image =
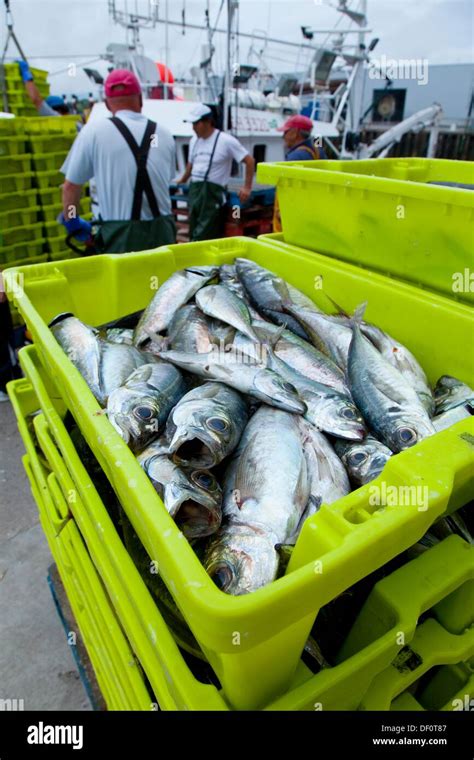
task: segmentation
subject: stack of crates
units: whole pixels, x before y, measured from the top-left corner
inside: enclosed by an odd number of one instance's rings
[[[320,510],[304,523],[284,575],[251,595],[232,596],[219,591],[163,504],[132,452],[112,427],[85,382],[56,341],[47,324],[59,313],[70,312],[94,327],[144,308],[149,303],[152,277],[164,282],[174,271],[195,265],[222,265],[242,256],[276,272],[326,310],[325,289],[348,311],[367,299],[367,318],[405,344],[418,358],[433,385],[441,374],[450,374],[473,386],[474,374],[472,351],[473,319],[469,304],[342,259],[336,253],[322,254],[280,240],[236,238],[166,246],[150,251],[43,264],[10,270],[5,274],[7,293],[25,320],[35,344],[19,352],[25,378],[8,386],[26,451],[24,463],[43,528],[55,558],[109,709],[248,710],[338,710],[459,709],[472,686],[472,663],[474,655],[473,546],[459,536],[453,535],[413,559],[409,551],[440,518],[466,506],[473,496],[474,420],[467,418],[391,458],[377,479]],[[361,581],[367,585],[367,594],[333,655],[322,669],[311,666],[302,651],[318,615]],[[449,219],[455,214],[458,224],[452,235],[463,235],[471,193],[445,188],[425,188],[431,200],[431,230],[438,223],[437,245],[449,231]],[[386,492],[425,488],[423,504],[373,500],[373,486]],[[127,551],[126,516],[150,560],[138,568]],[[164,598],[151,593],[150,575],[157,570],[164,585]],[[187,625],[202,658],[191,657],[182,629]],[[181,632],[168,616],[171,596],[181,612]],[[70,432],[71,415],[90,451],[85,458],[83,445]],[[105,495],[104,481],[121,505],[118,517]],[[389,198],[399,203],[406,181]],[[440,283],[450,270],[447,263],[437,274]],[[371,192],[377,197],[378,178],[371,178]],[[442,216],[436,202],[452,207]],[[282,218],[289,215],[283,199]]]
[[[17,63],[11,63],[9,64],[4,64],[4,71],[5,91],[7,96],[9,111],[19,117],[26,117],[35,116],[37,112],[26,91],[24,82],[21,77],[19,67]],[[44,100],[50,93],[50,87],[47,81],[48,72],[44,70],[29,67],[33,76],[35,84]],[[3,102],[3,90],[0,94]]]
[[[0,120],[0,270],[9,266],[46,261],[47,257],[44,247],[45,241],[39,201],[34,184],[33,158],[25,129],[25,118],[12,118]]]
[[[60,186],[64,180],[64,176],[60,170],[77,134],[78,116],[44,117],[37,116],[26,120],[25,128],[32,154],[32,159],[39,204],[42,210],[43,227],[47,251],[51,260],[75,257],[74,253],[66,247],[64,227],[57,220],[62,210],[61,193]],[[79,212],[82,218],[91,219],[91,203],[89,197],[84,196],[81,201]]]

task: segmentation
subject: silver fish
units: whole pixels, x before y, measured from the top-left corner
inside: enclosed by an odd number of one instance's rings
[[[262,320],[263,318],[253,306],[248,298],[244,288],[238,277],[235,265],[221,265],[219,272],[219,276],[220,282],[237,295],[242,300],[246,303],[249,312],[252,319],[257,319]]]
[[[96,399],[101,403],[102,399],[102,393],[100,385],[100,369],[101,355],[100,342],[97,331],[82,322],[71,314],[65,313],[57,316],[49,325],[54,336],[67,356],[83,377]]]
[[[346,468],[352,483],[357,487],[367,484],[380,475],[387,461],[392,455],[392,451],[386,446],[372,436],[368,435],[362,442],[351,442],[339,439],[334,441],[334,447],[336,452],[341,459]]]
[[[212,348],[212,342],[208,323],[206,318],[197,306],[192,304],[188,304],[179,308],[173,318],[168,328],[168,339],[167,344],[175,350],[200,353],[208,353]]]
[[[119,328],[108,328],[105,332],[105,340],[112,343],[122,344],[133,345],[133,329]]]
[[[216,276],[219,267],[211,266],[189,267],[174,273],[161,285],[142,315],[135,329],[134,336],[135,345],[139,346],[155,334],[160,333],[167,328],[178,308],[187,302],[199,289]]]
[[[110,421],[121,436],[133,451],[138,451],[146,446],[152,439],[157,437],[164,426],[171,410],[187,390],[185,382],[180,372],[173,366],[164,362],[144,365],[131,374],[125,384],[110,394],[107,406],[107,413]]]
[[[375,435],[395,453],[404,450],[426,437],[433,434],[435,430],[425,409],[412,386],[401,373],[386,360],[369,340],[362,335],[360,323],[365,305],[356,310],[352,324],[353,336],[349,350],[348,365],[348,376],[353,397],[358,407]]]
[[[235,328],[219,320],[210,318],[208,316],[207,321],[210,333],[211,339],[214,344],[224,348],[232,343],[236,332]]]
[[[247,405],[238,392],[220,383],[206,383],[184,395],[169,415],[166,427],[166,432],[169,443],[169,450],[175,462],[182,465],[209,468],[218,464],[234,450],[239,441],[248,419]]]
[[[306,404],[305,418],[320,430],[337,437],[346,438],[350,440],[360,440],[365,437],[367,431],[360,412],[349,395],[340,392],[331,387],[305,377],[277,357],[272,350],[267,350],[268,366],[276,372],[285,380],[295,387],[299,395]]]
[[[307,509],[304,515],[305,519],[318,511],[322,503],[329,504],[341,498],[350,492],[350,483],[344,466],[328,439],[312,425],[302,418],[297,418],[301,434],[303,448],[306,458],[310,480],[310,497]]]
[[[159,445],[156,452],[153,442],[137,458],[140,465],[148,475],[160,497],[163,501],[168,512],[188,539],[201,538],[214,534],[219,528],[221,521],[221,515],[222,491],[213,475],[205,469],[185,469],[180,467],[169,458],[163,455]]]
[[[221,590],[234,595],[249,593],[271,582],[276,576],[278,569],[278,554],[275,546],[284,543],[295,531],[300,521],[309,497],[309,481],[296,416],[263,405],[251,419],[226,474],[223,505],[223,525],[208,547],[204,562],[205,568]]]
[[[252,327],[250,314],[245,302],[241,300],[238,296],[224,285],[210,285],[200,290],[196,295],[196,302],[199,308],[208,316],[229,324],[258,343],[258,339]]]
[[[436,405],[436,414],[438,415],[458,406],[468,404],[474,408],[474,390],[458,379],[448,375],[443,375],[437,382],[434,392],[434,396]]]
[[[306,378],[328,385],[338,391],[350,395],[349,389],[343,372],[334,361],[303,339],[291,332],[273,324],[253,321],[253,325],[256,333],[262,342],[272,345],[275,355]],[[234,340],[235,349],[242,350],[249,346],[245,337],[238,333]],[[252,354],[257,356],[261,350],[258,346],[257,353]]]
[[[331,358],[342,370],[346,371],[349,348],[352,338],[352,331],[350,325],[344,320],[335,320],[329,315],[307,308],[297,307],[287,302],[286,309],[301,323],[308,334],[312,343],[317,349]]]
[[[467,404],[457,406],[432,418],[432,422],[436,432],[447,429],[458,422],[471,417],[474,413],[474,403],[471,405]]]
[[[304,302],[316,308],[308,298],[294,289],[293,298],[297,291],[299,298],[299,303],[297,307],[290,296],[288,284],[280,277],[250,260],[242,258],[236,258],[235,263],[237,274],[251,302],[260,313],[272,321],[285,326],[306,340],[309,336],[297,319],[285,310],[285,303],[292,304],[297,310]]]
[[[291,384],[285,381],[276,373],[249,359],[247,363],[238,356],[234,356],[230,353],[225,355],[218,351],[207,354],[192,354],[175,351],[165,351],[160,354],[162,359],[208,380],[218,381],[271,405],[298,414],[303,414],[307,408]]]
[[[141,351],[135,347],[124,343],[113,343],[106,341],[101,341],[100,346],[101,350],[100,381],[101,397],[100,402],[105,405],[110,394],[123,385],[134,371],[143,365],[159,361],[148,353]]]
[[[430,417],[433,416],[435,408],[433,396],[425,373],[415,356],[410,352],[408,348],[375,325],[362,320],[361,325],[361,331],[373,344],[387,361],[399,370],[413,387]],[[340,315],[340,320],[346,323],[350,328],[350,318]],[[332,315],[333,320],[338,318]]]

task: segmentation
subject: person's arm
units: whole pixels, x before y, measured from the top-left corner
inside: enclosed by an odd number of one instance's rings
[[[187,182],[191,175],[192,171],[192,164],[188,162],[186,166],[185,170],[183,174],[176,182],[178,184],[184,184]]]
[[[26,91],[33,104],[38,110],[42,107],[44,100],[34,82],[32,73],[27,62],[23,60],[18,60],[17,62],[19,66],[20,74],[24,83]]]
[[[240,201],[244,203],[248,201],[252,190],[252,183],[255,171],[255,159],[248,154],[242,160],[245,166],[245,178],[244,185],[239,191],[239,197]]]
[[[80,200],[82,192],[82,185],[73,183],[66,179],[63,185],[62,194],[63,211],[61,219],[61,222],[65,227],[68,233],[73,235],[78,240],[84,242],[90,238],[92,228],[91,224],[79,216],[79,212]]]

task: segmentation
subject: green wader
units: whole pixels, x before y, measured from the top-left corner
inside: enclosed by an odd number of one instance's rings
[[[173,215],[161,215],[146,166],[152,136],[156,129],[156,123],[149,120],[141,143],[139,146],[126,126],[117,116],[110,119],[123,136],[133,154],[137,164],[137,174],[132,205],[131,220],[101,221],[94,240],[97,253],[119,253],[145,250],[176,242],[176,228]],[[145,194],[154,218],[150,220],[140,220],[143,194]]]
[[[225,187],[207,180],[212,163],[216,146],[220,134],[218,130],[211,154],[209,164],[203,181],[193,181],[190,185],[188,197],[190,236],[191,241],[205,240],[222,237],[224,228],[224,216],[225,208],[223,204],[223,197],[225,193]]]

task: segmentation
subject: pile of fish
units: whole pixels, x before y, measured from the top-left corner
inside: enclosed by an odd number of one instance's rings
[[[474,391],[457,379],[443,375],[432,392],[423,369],[410,351],[380,328],[364,320],[365,303],[351,316],[341,310],[329,315],[282,278],[250,260],[238,257],[233,265],[192,267],[174,273],[158,290],[143,313],[93,329],[70,314],[61,314],[49,324],[56,338],[87,384],[116,430],[131,448],[176,523],[189,540],[207,539],[203,564],[219,588],[236,596],[259,588],[277,578],[281,555],[294,544],[305,520],[319,509],[379,476],[389,458],[469,413],[474,405]]]

